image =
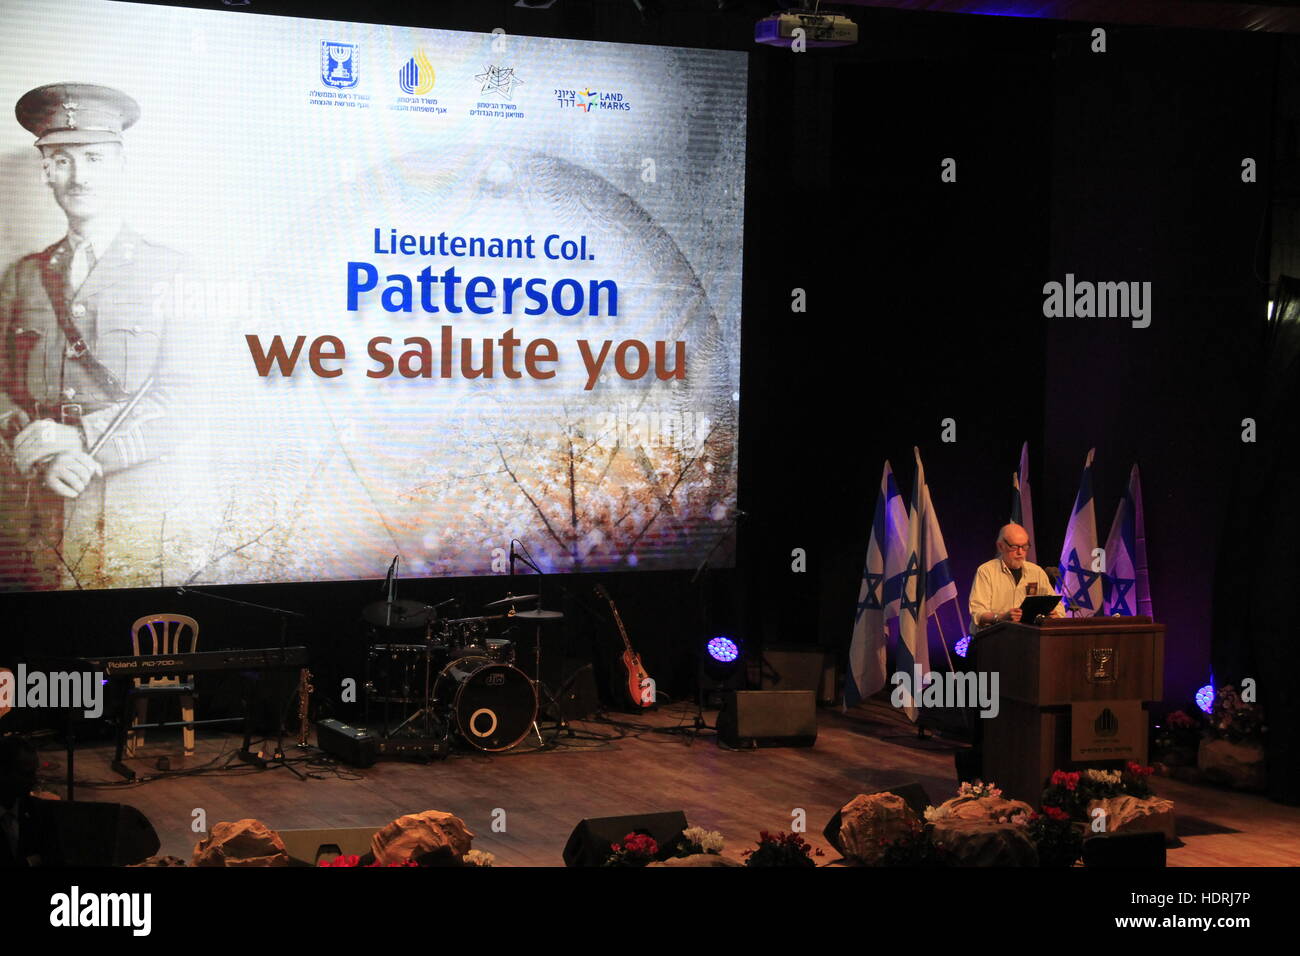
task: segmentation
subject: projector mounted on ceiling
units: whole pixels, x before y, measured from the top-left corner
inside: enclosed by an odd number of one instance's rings
[[[755,39],[758,43],[789,48],[793,45],[797,30],[802,30],[803,42],[809,47],[829,47],[853,45],[857,43],[858,31],[856,23],[846,17],[834,14],[824,14],[805,8],[801,10],[776,12],[755,23]]]

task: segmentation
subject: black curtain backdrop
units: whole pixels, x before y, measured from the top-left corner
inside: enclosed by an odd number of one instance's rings
[[[1263,371],[1241,417],[1255,420],[1256,440],[1239,442],[1232,501],[1224,527],[1215,579],[1213,662],[1216,685],[1238,684],[1246,677],[1255,678],[1269,729],[1267,740],[1269,793],[1276,801],[1300,805],[1300,695],[1295,674],[1300,670],[1300,652],[1295,637],[1294,589],[1300,578],[1300,459],[1295,450],[1300,439],[1300,280],[1284,276],[1279,280],[1274,308],[1266,323],[1262,321],[1255,366]]]

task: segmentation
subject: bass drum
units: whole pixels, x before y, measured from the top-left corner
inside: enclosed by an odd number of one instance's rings
[[[532,683],[522,671],[508,664],[495,662],[483,656],[473,655],[455,659],[442,668],[435,684],[433,698],[448,709],[451,723],[467,743],[480,750],[494,752],[508,750],[523,740],[531,730],[538,712],[538,700]]]

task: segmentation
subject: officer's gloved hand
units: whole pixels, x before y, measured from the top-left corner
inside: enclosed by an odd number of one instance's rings
[[[94,476],[103,474],[101,465],[93,458],[85,452],[79,450],[58,454],[50,463],[45,473],[45,484],[51,490],[65,498],[76,498],[83,492]]]
[[[30,423],[30,418],[26,412],[21,409],[16,409],[0,416],[0,437],[7,443],[11,445],[24,428]]]
[[[29,474],[35,465],[65,452],[83,452],[84,444],[81,431],[76,427],[59,423],[44,418],[26,425],[13,442],[15,465],[21,474]]]

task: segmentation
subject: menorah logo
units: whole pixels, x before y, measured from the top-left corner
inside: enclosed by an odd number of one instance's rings
[[[357,84],[359,73],[358,61],[359,53],[357,45],[340,43],[333,41],[321,41],[320,64],[321,80],[327,86],[335,88],[350,88]]]

